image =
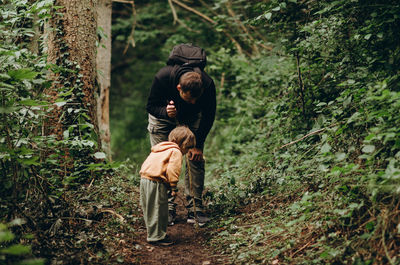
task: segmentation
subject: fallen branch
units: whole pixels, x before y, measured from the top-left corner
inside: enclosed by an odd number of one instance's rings
[[[112,213],[110,214],[114,215],[122,222],[123,222],[126,220],[122,217],[124,216],[122,216],[114,211],[115,210],[109,209],[102,209],[98,212],[103,213],[103,212]]]
[[[124,3],[130,4],[134,4],[134,1],[122,0],[112,0],[113,2]]]
[[[317,134],[326,130],[328,128],[324,128],[316,131],[314,131],[304,136],[297,140],[293,141],[278,148],[278,150],[282,149],[283,148],[296,143],[303,140],[304,139],[310,136]]]
[[[314,240],[310,241],[306,244],[291,255],[291,258],[293,258],[296,254],[300,252],[310,245],[310,244],[314,242],[312,241]]]
[[[79,220],[89,222],[95,222],[97,223],[100,222],[95,220],[83,218],[73,217],[60,217],[56,219],[69,220]]]

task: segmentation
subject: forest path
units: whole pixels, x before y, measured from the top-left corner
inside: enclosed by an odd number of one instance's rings
[[[147,243],[146,238],[146,229],[144,224],[139,228],[135,242],[137,251],[136,252],[137,261],[141,264],[186,265],[197,265],[220,264],[226,264],[226,261],[224,262],[223,256],[215,255],[214,251],[210,245],[207,245],[207,235],[211,228],[203,227],[196,228],[193,224],[187,224],[186,219],[187,211],[183,203],[183,192],[180,190],[177,201],[177,216],[175,225],[171,226],[168,226],[167,233],[175,243],[170,246],[158,246]]]

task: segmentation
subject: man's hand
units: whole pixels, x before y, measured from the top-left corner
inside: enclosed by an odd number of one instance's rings
[[[175,118],[177,114],[177,111],[173,101],[171,100],[168,104],[166,108],[167,113],[168,117],[173,118]]]
[[[193,148],[189,150],[187,155],[188,155],[189,160],[196,161],[203,161],[203,153],[201,149],[197,148]]]
[[[171,196],[173,196],[173,197],[177,196],[177,191],[173,190],[171,192]]]

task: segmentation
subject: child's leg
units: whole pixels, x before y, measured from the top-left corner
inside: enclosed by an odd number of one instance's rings
[[[140,188],[141,198],[141,203],[143,211],[144,219],[146,224],[147,232],[147,240],[148,242],[161,240],[165,238],[168,222],[168,205],[167,188],[166,184],[159,182],[152,181],[147,179],[141,178]]]
[[[157,118],[149,114],[148,117],[148,126],[147,128],[149,132],[151,146],[153,146],[161,142],[166,141],[168,140],[168,136],[171,131],[176,127],[176,123],[169,120]],[[170,192],[168,192],[168,208],[172,216],[176,216],[176,209],[175,196],[172,196]]]

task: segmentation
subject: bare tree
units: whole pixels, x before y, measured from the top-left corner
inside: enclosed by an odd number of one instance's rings
[[[98,47],[96,60],[98,73],[99,95],[97,102],[97,115],[100,137],[103,151],[107,154],[108,159],[111,161],[111,139],[109,119],[109,96],[111,73],[111,30],[112,8],[112,0],[99,0],[97,11],[98,19],[98,27],[100,39]]]

